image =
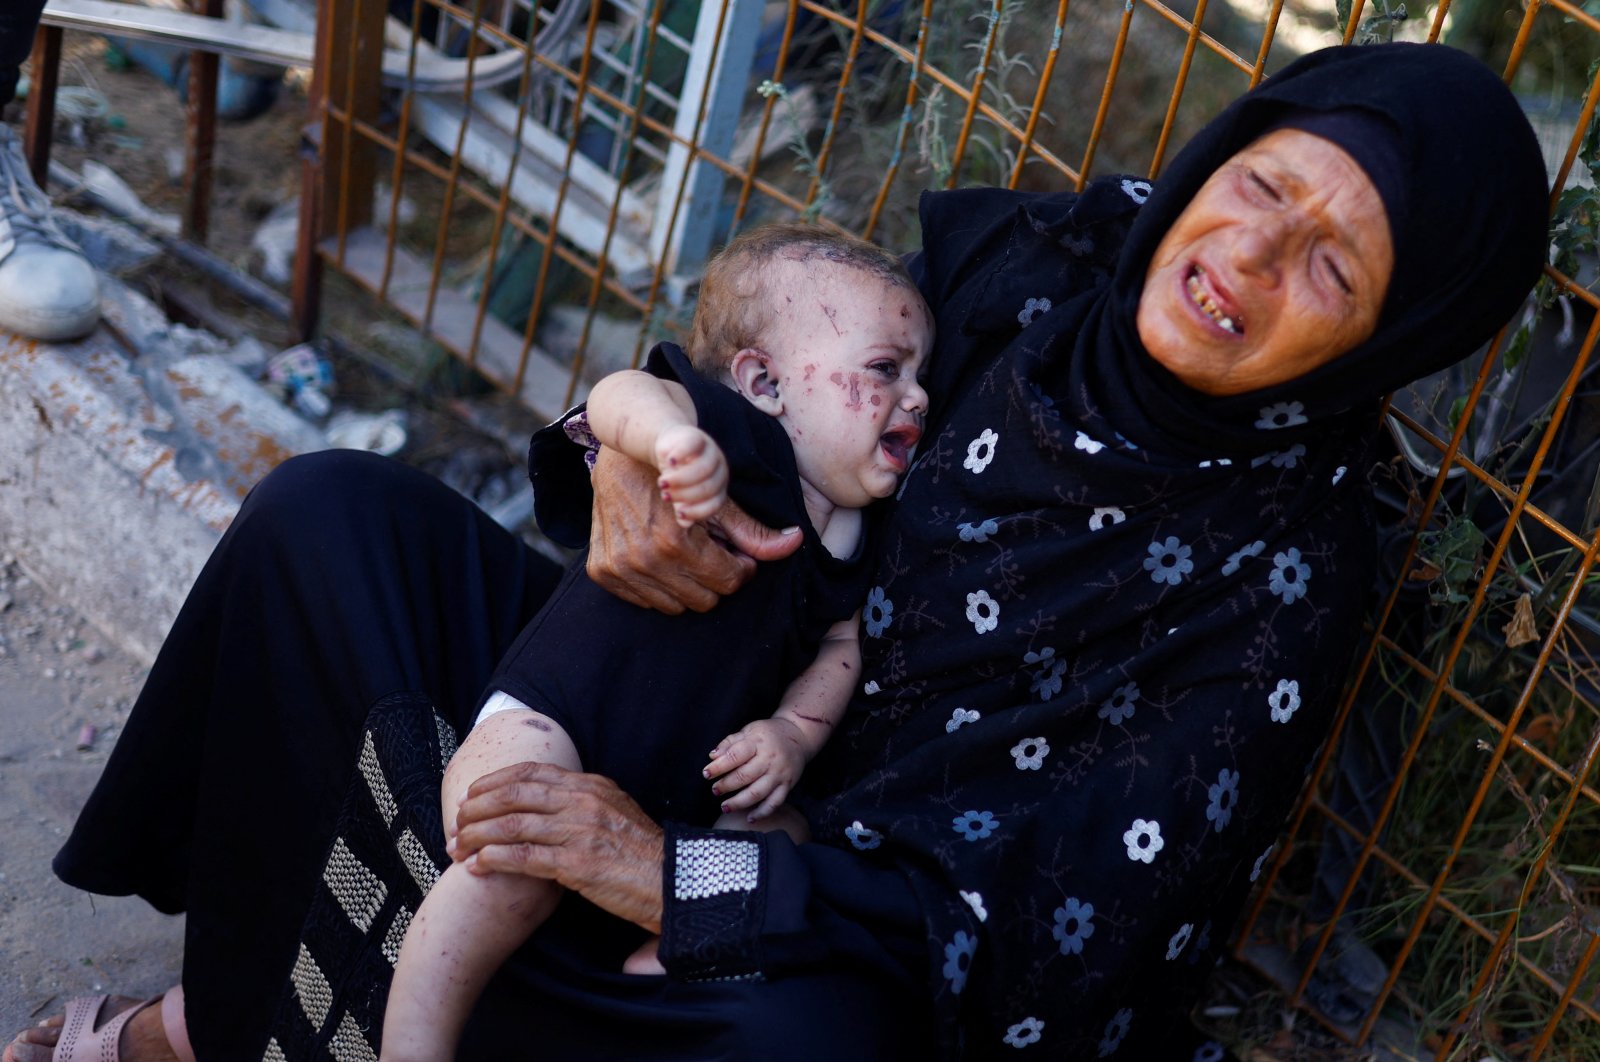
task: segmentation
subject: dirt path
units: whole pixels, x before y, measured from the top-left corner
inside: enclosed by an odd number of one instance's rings
[[[8,1040],[16,1029],[59,1011],[69,996],[107,991],[152,996],[176,982],[180,966],[182,919],[161,916],[136,899],[93,897],[60,884],[50,871],[49,863],[102,769],[145,671],[121,653],[69,609],[55,601],[0,551],[0,820],[6,824],[0,862],[0,1041]],[[93,748],[83,752],[75,748],[85,724],[97,727]]]

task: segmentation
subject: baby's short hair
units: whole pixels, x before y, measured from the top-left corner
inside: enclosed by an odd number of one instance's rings
[[[779,257],[798,263],[819,261],[857,268],[890,284],[918,291],[899,256],[857,237],[795,222],[765,224],[739,235],[709,262],[701,283],[687,350],[692,363],[702,374],[715,378],[727,372],[737,351],[748,348],[760,349],[772,319],[773,291],[770,263]]]

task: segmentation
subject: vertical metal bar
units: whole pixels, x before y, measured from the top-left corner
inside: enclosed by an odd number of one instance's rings
[[[377,146],[357,130],[356,121],[375,124],[381,103],[381,70],[385,8],[379,0],[319,0],[319,20],[318,60],[325,68],[326,103],[323,114],[321,143],[323,184],[318,204],[323,208],[319,237],[338,236],[338,258],[343,259],[345,235],[352,229],[371,223]]]
[[[431,331],[438,290],[441,283],[446,242],[456,193],[461,177],[463,148],[468,128],[474,116],[473,98],[476,67],[475,61],[479,53],[484,0],[474,0],[471,12],[470,34],[467,45],[467,74],[462,91],[462,117],[450,163],[436,231],[434,254],[430,270],[426,302],[421,327],[425,335]],[[467,352],[469,365],[476,365],[476,351],[475,346]]]
[[[393,270],[398,237],[399,217],[405,174],[405,167],[415,91],[415,80],[420,40],[420,29],[424,8],[423,0],[413,0],[407,64],[407,79],[401,97],[401,105],[391,177],[391,196],[388,223],[386,227],[384,262],[378,288],[379,301],[387,301]]]
[[[834,141],[840,126],[848,89],[852,80],[862,41],[868,10],[867,0],[857,0],[855,16],[851,26],[851,39],[835,91],[834,102],[815,161],[809,184],[804,199],[808,209],[812,209],[822,188],[824,177],[830,162]]]
[[[186,124],[185,210],[183,218],[183,232],[186,238],[204,245],[209,229],[209,209],[212,185],[220,59],[215,52],[195,51],[189,54],[189,76]],[[191,0],[191,9],[208,17],[219,18],[223,16],[223,0]]]
[[[1081,190],[1088,180],[1096,149],[1103,130],[1117,76],[1125,49],[1134,8],[1133,0],[1126,0],[1117,38],[1115,42],[1102,93],[1078,175],[1077,189]]]
[[[1573,970],[1561,997],[1552,1011],[1546,1024],[1527,1057],[1532,1062],[1536,1062],[1543,1057],[1558,1025],[1571,1003],[1581,981],[1600,951],[1600,934],[1589,932],[1589,939],[1582,955]]]
[[[777,103],[776,96],[769,96],[765,102],[750,157],[746,165],[734,211],[733,230],[737,231],[745,215],[754,187],[756,173],[760,166],[766,140]],[[789,0],[784,27],[775,60],[772,81],[782,85],[786,73],[788,56],[798,15],[798,4],[793,0]],[[924,26],[926,23],[926,8],[933,0],[924,0]]]
[[[1153,178],[1159,174],[1191,66],[1196,45],[1199,38],[1208,0],[1197,0],[1183,54],[1165,117],[1159,134],[1156,148],[1149,169],[1149,175]]]
[[[1281,15],[1284,0],[1273,0],[1272,4],[1263,29],[1262,37],[1257,57],[1252,69],[1249,88],[1253,89],[1258,86],[1264,75],[1264,69]]]
[[[56,93],[58,86],[63,30],[59,27],[41,25],[36,32],[31,57],[32,88],[28,97],[25,139],[25,148],[31,173],[41,189],[47,187],[49,162],[53,133]]]
[[[997,41],[1003,0],[992,0],[987,17],[986,35],[982,45],[980,64],[970,84],[968,104],[952,155],[950,172],[945,182],[945,188],[954,188],[965,156],[965,151],[986,82]]]
[[[1059,0],[1051,39],[1041,71],[1023,135],[1016,149],[1016,158],[1006,186],[1013,188],[1017,185],[1035,136],[1037,127],[1044,110],[1044,104],[1049,86],[1060,52],[1068,10],[1069,0]]]
[[[666,263],[670,274],[697,270],[708,256],[724,181],[720,169],[697,162],[696,155],[702,151],[725,158],[731,149],[759,33],[764,0],[708,0],[701,6],[687,68],[651,235],[651,256]],[[672,220],[679,211],[680,197],[685,223],[679,227]]]

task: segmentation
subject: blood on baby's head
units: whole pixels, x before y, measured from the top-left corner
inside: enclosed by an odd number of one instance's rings
[[[710,378],[725,375],[735,355],[742,349],[765,349],[764,340],[772,324],[777,301],[783,293],[778,286],[779,275],[792,276],[791,271],[773,267],[778,263],[804,265],[816,263],[857,269],[886,284],[902,287],[921,298],[918,289],[898,256],[860,238],[801,223],[774,223],[758,227],[736,237],[709,264],[701,281],[687,352],[696,369]]]

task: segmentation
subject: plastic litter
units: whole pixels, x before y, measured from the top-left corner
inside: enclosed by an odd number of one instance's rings
[[[91,724],[86,724],[80,728],[75,745],[77,751],[88,751],[92,750],[98,735],[98,728]]]
[[[182,227],[178,215],[157,212],[150,209],[114,170],[94,159],[84,159],[81,174],[84,188],[118,214],[168,236],[176,236]]]
[[[335,381],[333,366],[312,343],[305,343],[286,349],[267,363],[266,378],[284,393],[297,410],[314,420],[325,418],[331,411],[331,394]]]
[[[376,414],[347,410],[335,414],[324,429],[331,444],[338,448],[363,450],[390,457],[403,448],[408,438],[403,410],[395,409]]]

